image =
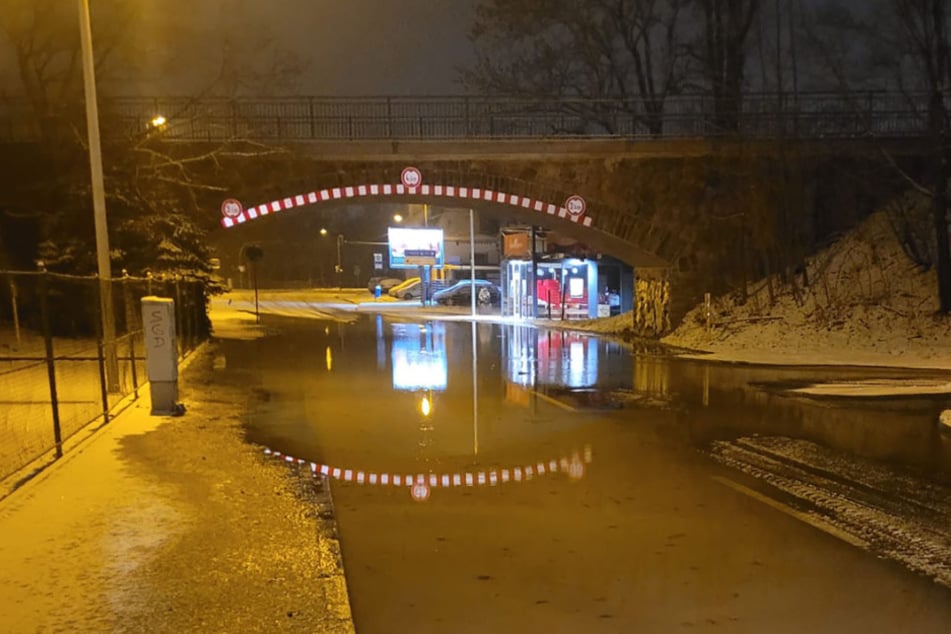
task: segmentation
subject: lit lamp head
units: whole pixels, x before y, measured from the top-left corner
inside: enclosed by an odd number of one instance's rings
[[[155,116],[151,119],[149,123],[150,127],[155,129],[160,128],[166,125],[167,121],[166,117],[160,114]]]
[[[321,228],[319,232],[321,236],[325,236],[328,234],[328,230],[325,228]]]

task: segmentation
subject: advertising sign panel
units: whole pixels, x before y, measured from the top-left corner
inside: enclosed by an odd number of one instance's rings
[[[503,236],[503,252],[505,258],[527,258],[531,256],[530,245],[530,236],[526,233],[510,233]]]
[[[443,230],[439,228],[420,228],[388,227],[388,245],[390,268],[414,268],[418,266],[429,266],[442,267],[444,263],[444,237]]]

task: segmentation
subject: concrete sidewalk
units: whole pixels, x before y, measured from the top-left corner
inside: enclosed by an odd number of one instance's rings
[[[288,631],[353,632],[347,590],[327,491],[307,478],[298,478],[286,464],[266,460],[260,450],[244,442],[241,421],[251,405],[252,393],[245,384],[223,383],[214,371],[215,346],[205,346],[184,373],[182,398],[189,410],[183,418],[151,418],[147,394],[87,442],[0,503],[0,632],[76,631],[221,632]]]

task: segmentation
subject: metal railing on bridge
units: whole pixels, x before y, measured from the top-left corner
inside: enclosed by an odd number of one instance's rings
[[[868,92],[822,92],[791,94],[744,94],[739,113],[726,110],[707,94],[669,96],[661,106],[639,99],[526,99],[482,96],[398,97],[164,98],[124,97],[101,99],[102,127],[104,135],[129,135],[158,134],[167,139],[193,141],[221,141],[231,139],[271,141],[551,139],[601,138],[637,139],[656,138],[711,138],[729,136],[756,139],[788,138],[809,139],[872,137],[917,137],[927,131],[928,95],[876,91]],[[0,141],[33,141],[42,138],[42,123],[25,99],[0,99]],[[156,128],[152,121],[161,114],[165,122]]]

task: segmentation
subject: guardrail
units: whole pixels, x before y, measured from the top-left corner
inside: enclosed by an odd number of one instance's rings
[[[525,99],[474,96],[329,98],[325,97],[241,98],[127,97],[103,99],[100,105],[103,135],[158,135],[171,140],[216,141],[239,139],[263,141],[567,139],[578,138],[702,138],[728,136],[751,138],[795,138],[802,139],[921,136],[927,129],[928,95],[876,91],[847,93],[745,94],[739,112],[733,112],[706,94],[669,96],[661,106],[639,99]],[[0,99],[0,140],[25,141],[41,139],[43,127],[26,100]],[[151,122],[160,114],[166,122],[156,127]],[[65,118],[60,112],[45,122]]]

